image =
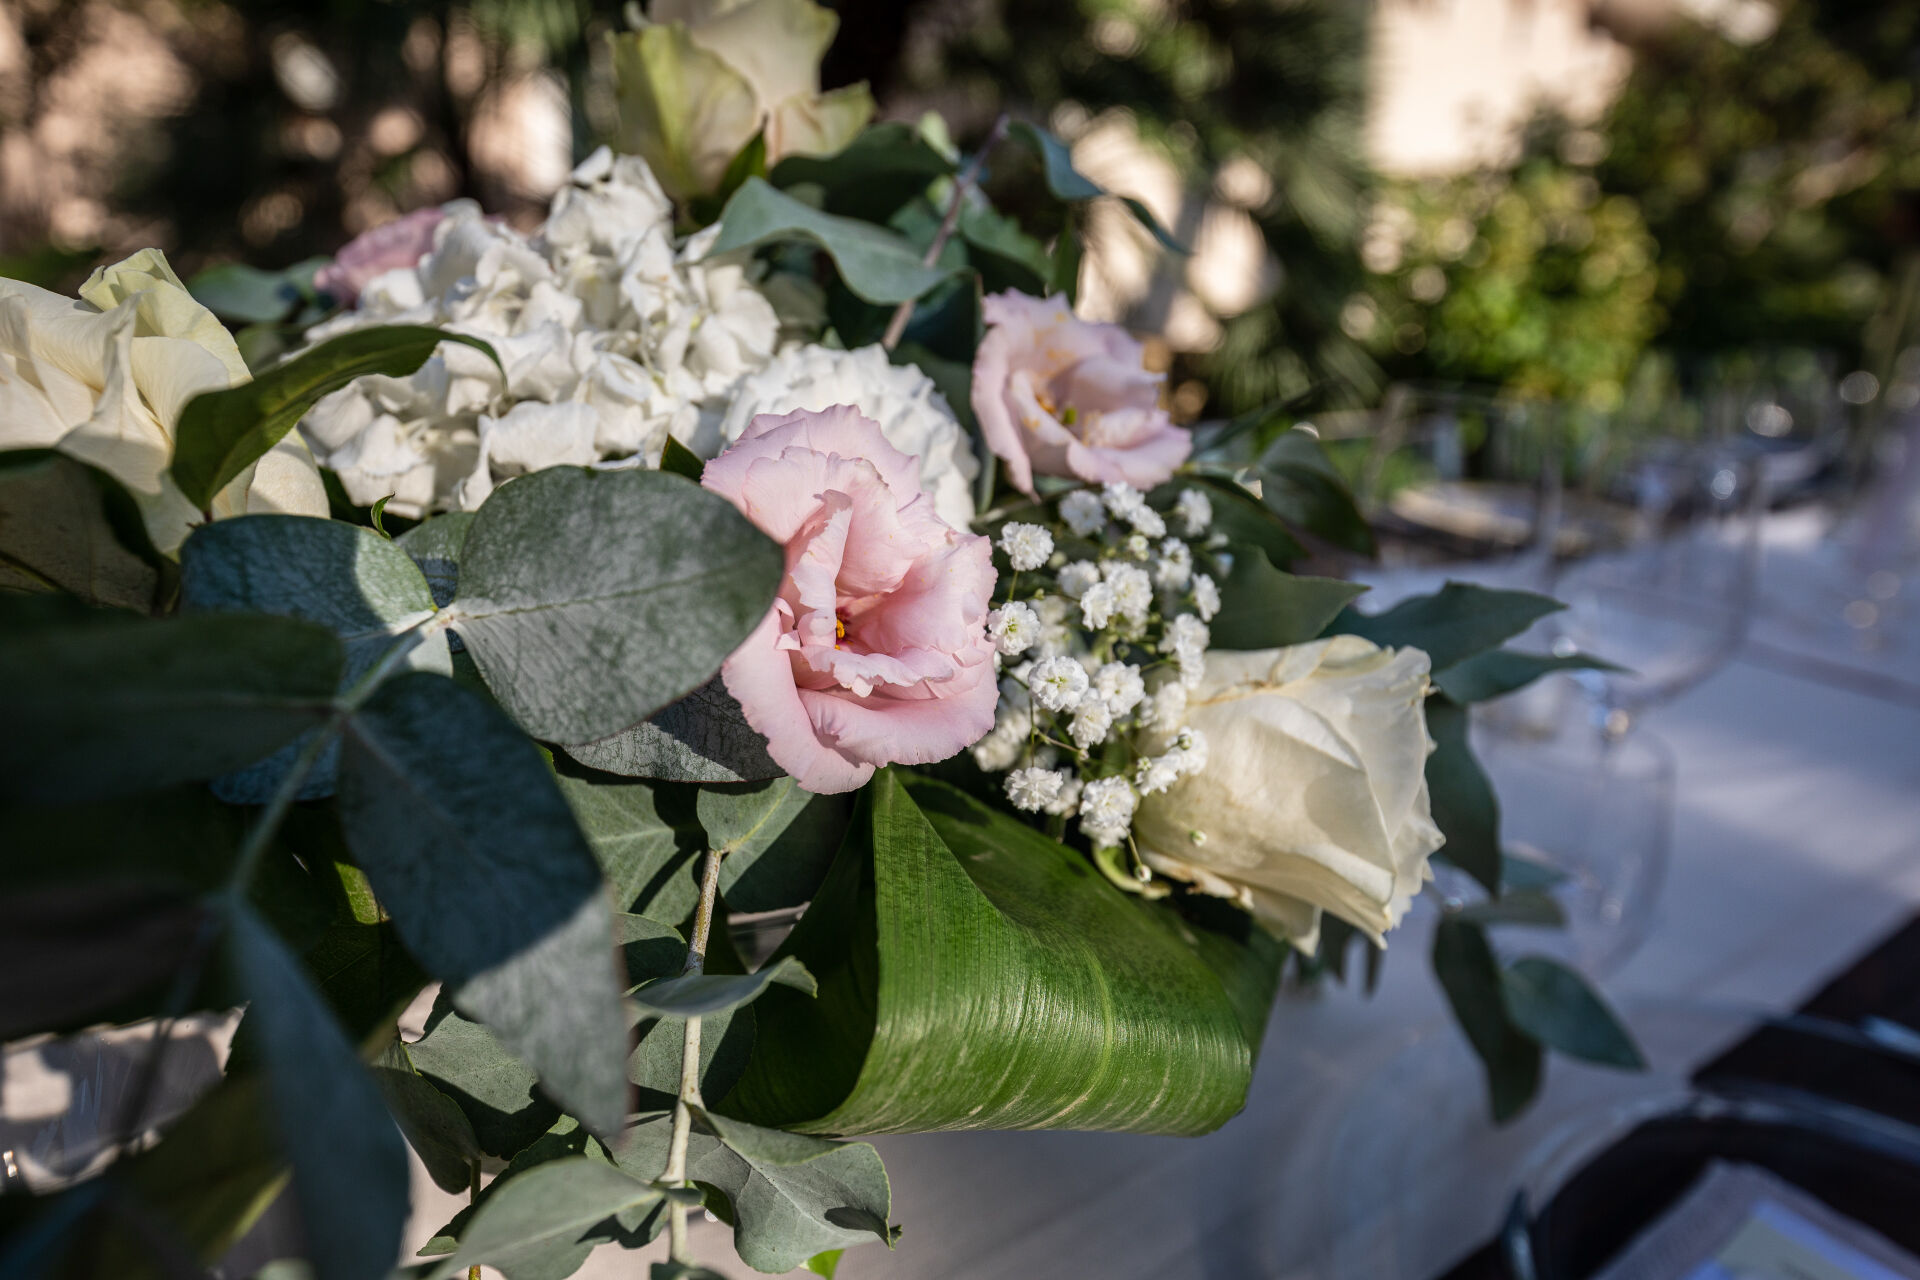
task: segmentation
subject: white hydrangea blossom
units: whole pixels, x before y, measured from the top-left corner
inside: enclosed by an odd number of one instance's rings
[[[762,369],[745,374],[713,435],[700,434],[686,443],[701,457],[709,457],[739,438],[755,416],[851,405],[878,424],[889,443],[919,460],[921,488],[931,495],[935,511],[953,527],[966,531],[975,513],[973,488],[980,469],[969,436],[931,379],[915,365],[893,365],[883,347],[876,344],[848,351],[808,344],[792,346],[778,353]]]
[[[1041,620],[1034,608],[1025,602],[1012,601],[988,614],[987,627],[999,653],[1009,657],[1019,656],[1040,641],[1041,633]]]
[[[1014,770],[1007,775],[1005,790],[1010,802],[1018,809],[1031,812],[1041,811],[1057,800],[1067,780],[1066,773],[1045,768],[1031,766]]]
[[[351,500],[364,506],[391,495],[387,510],[413,518],[442,507],[473,509],[506,477],[554,464],[603,462],[655,466],[669,436],[690,444],[719,421],[742,377],[768,364],[780,337],[781,320],[740,255],[709,256],[718,228],[676,242],[670,204],[643,161],[601,149],[580,166],[554,199],[546,223],[530,237],[483,216],[470,200],[446,205],[432,251],[415,266],[388,271],[367,284],[357,307],[309,331],[312,342],[370,325],[424,324],[483,339],[499,354],[500,368],[475,348],[448,343],[408,378],[368,375],[320,401],[300,425],[318,461],[336,471]]]
[[[1055,712],[1069,711],[1076,707],[1089,687],[1089,679],[1085,669],[1076,659],[1064,655],[1045,659],[1035,664],[1028,677],[1027,683],[1033,703],[1048,711]]]
[[[1070,492],[1060,499],[1059,515],[1075,535],[1083,538],[1093,538],[1100,534],[1106,524],[1106,511],[1099,495],[1090,490],[1081,489]]]
[[[999,542],[1000,547],[1007,555],[1012,568],[1019,572],[1037,570],[1045,564],[1054,551],[1052,534],[1042,526],[1028,523],[1010,522],[1002,527]]]
[[[1212,521],[1213,515],[1210,499],[1202,490],[1189,488],[1181,491],[1175,502],[1174,513],[1181,519],[1183,531],[1187,537],[1198,537],[1206,533]]]

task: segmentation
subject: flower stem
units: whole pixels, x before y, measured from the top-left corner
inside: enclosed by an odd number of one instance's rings
[[[476,1203],[480,1188],[481,1170],[480,1161],[476,1158],[470,1161],[470,1167],[469,1202],[470,1206]],[[481,1266],[477,1264],[469,1267],[468,1280],[482,1280],[481,1273]]]
[[[1003,112],[996,120],[988,135],[955,182],[950,203],[937,232],[923,258],[923,265],[930,268],[936,265],[956,227],[970,189],[975,185],[987,155],[1005,135],[1010,122],[1009,116]],[[916,300],[910,298],[899,304],[885,332],[882,345],[890,352],[898,345],[914,312]]]
[[[680,1086],[676,1100],[667,1163],[661,1181],[673,1186],[684,1186],[692,1107],[701,1103],[699,1088],[699,1065],[701,1042],[701,1019],[696,1016],[685,1021]],[[707,853],[683,976],[703,973],[719,882],[719,869],[724,850],[715,849]],[[676,1199],[669,1204],[669,1228],[670,1258],[684,1265],[692,1265],[687,1226],[687,1205]]]

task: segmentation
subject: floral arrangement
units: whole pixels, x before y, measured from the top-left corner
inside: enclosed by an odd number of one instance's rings
[[[136,1133],[167,1042],[157,1034],[122,1119],[123,1152],[105,1174],[15,1201],[0,1268],[143,1274],[157,1256],[216,1258],[288,1186],[320,1280],[388,1274],[408,1210],[406,1146],[469,1205],[428,1244],[415,1274],[569,1275],[596,1246],[671,1242],[655,1276],[700,1276],[686,1221],[700,1207],[727,1223],[748,1266],[831,1274],[840,1250],[897,1234],[879,1156],[853,1135],[1002,1127],[1205,1133],[1240,1110],[1283,969],[1340,971],[1356,933],[1380,948],[1442,857],[1485,891],[1442,907],[1433,963],[1506,1116],[1526,1103],[1547,1047],[1628,1065],[1634,1048],[1576,974],[1490,947],[1490,924],[1552,922],[1553,902],[1501,860],[1494,800],[1466,742],[1467,706],[1581,660],[1504,650],[1552,601],[1458,586],[1368,615],[1352,583],[1292,573],[1312,542],[1367,550],[1370,535],[1311,435],[1278,421],[1179,426],[1138,340],[1072,313],[1080,212],[1103,193],[1045,131],[1005,120],[966,158],[936,128],[867,123],[865,92],[820,95],[814,71],[834,18],[808,0],[656,4],[653,22],[616,39],[626,135],[582,164],[531,236],[458,202],[370,232],[303,286],[333,305],[288,358],[248,371],[230,334],[151,250],[95,273],[76,300],[0,280],[0,823],[30,1000],[8,1008],[8,1036],[246,1006],[223,1080],[147,1147]],[[1001,163],[1032,170],[1031,224],[988,204],[978,176]],[[728,919],[797,920],[770,956],[740,953]],[[395,1018],[437,981],[424,1037],[401,1040]]]

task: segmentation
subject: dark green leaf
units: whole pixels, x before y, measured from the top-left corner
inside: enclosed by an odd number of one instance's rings
[[[1209,533],[1224,533],[1230,540],[1258,546],[1275,566],[1285,566],[1306,556],[1306,549],[1289,531],[1280,518],[1240,485],[1227,477],[1202,474],[1161,485],[1152,495],[1153,504],[1163,511],[1171,506],[1182,488],[1197,488],[1210,499],[1214,516]]]
[[[1262,502],[1284,520],[1335,545],[1365,556],[1375,555],[1376,545],[1372,530],[1343,479],[1325,456],[1317,439],[1303,430],[1285,430],[1263,454],[1261,464]]]
[[[263,324],[284,321],[305,299],[302,292],[288,276],[303,270],[309,283],[316,268],[310,261],[285,271],[267,271],[242,263],[221,263],[201,271],[186,284],[195,299],[225,321],[246,324]]]
[[[1436,744],[1426,763],[1425,774],[1429,789],[1432,818],[1446,838],[1442,851],[1446,859],[1470,875],[1492,895],[1501,892],[1502,854],[1499,835],[1500,815],[1498,799],[1472,751],[1469,735],[1470,721],[1468,709],[1439,695],[1427,698],[1425,716],[1428,732]]]
[[[727,855],[739,855],[751,859],[766,851],[806,808],[813,797],[787,776],[770,781],[727,788],[702,788],[697,798],[696,813],[708,837],[709,847]]]
[[[495,696],[532,736],[561,743],[588,743],[627,728],[706,683],[766,614],[785,566],[782,552],[724,499],[679,476],[647,470],[599,471],[560,466],[514,480],[496,491],[477,515],[462,552],[460,590],[450,612]]]
[[[374,1067],[374,1076],[391,1115],[438,1187],[452,1194],[466,1194],[470,1188],[474,1164],[482,1155],[471,1125],[457,1104],[415,1071],[398,1045],[391,1048],[387,1061]]]
[[[687,1168],[689,1179],[714,1188],[728,1199],[723,1215],[734,1222],[736,1251],[748,1265],[762,1272],[785,1273],[827,1249],[850,1247],[875,1238],[889,1242],[890,1187],[876,1151],[866,1143],[841,1143],[763,1128],[695,1109],[695,1124],[688,1143]],[[670,1115],[642,1116],[614,1156],[619,1165],[638,1178],[657,1180],[665,1170]]]
[[[1518,690],[1544,675],[1557,671],[1590,669],[1595,670],[1620,671],[1619,667],[1600,659],[1578,653],[1562,656],[1528,653],[1505,649],[1494,649],[1466,659],[1434,673],[1433,684],[1455,702],[1466,703],[1490,700]]]
[[[752,1002],[775,983],[814,995],[818,986],[801,961],[785,955],[752,975],[695,974],[661,980],[639,987],[629,998],[644,1013],[659,1017],[692,1018],[727,1012]]]
[[[189,501],[204,509],[225,485],[274,446],[320,398],[362,376],[378,373],[401,378],[417,371],[442,342],[464,343],[483,352],[498,365],[498,358],[487,343],[472,337],[423,326],[380,326],[349,331],[260,372],[251,383],[197,396],[181,411],[171,472],[176,483]]]
[[[1500,969],[1481,926],[1456,919],[1442,919],[1436,931],[1431,962],[1454,1015],[1486,1069],[1491,1110],[1496,1123],[1517,1115],[1531,1100],[1539,1088],[1542,1051],[1539,1043],[1514,1025],[1507,1014]]]
[[[1458,910],[1455,916],[1463,921],[1484,925],[1506,924],[1550,927],[1565,925],[1565,914],[1558,900],[1537,889],[1515,889],[1510,887],[1500,897],[1472,903]]]
[[[182,547],[181,607],[196,613],[253,612],[295,618],[325,626],[340,638],[345,658],[338,688],[351,687],[390,650],[401,634],[432,616],[435,607],[424,577],[406,553],[374,531],[334,520],[288,515],[250,515],[219,521],[196,530]],[[304,745],[305,735],[270,757],[215,782],[215,792],[228,803],[258,805],[269,801]],[[444,632],[435,632],[416,643],[404,661],[409,668],[451,674],[451,658]],[[339,751],[337,742],[330,744],[309,772],[298,798],[309,801],[333,793]]]
[[[224,1256],[278,1197],[287,1184],[287,1162],[278,1145],[264,1078],[229,1074],[168,1129],[164,1141],[114,1167],[133,1196],[211,1266]],[[145,1242],[120,1238],[99,1257],[97,1274],[117,1277],[136,1274],[149,1249]],[[391,1257],[379,1261],[382,1267],[391,1265]]]
[[[603,1220],[660,1201],[661,1192],[609,1165],[582,1155],[544,1163],[509,1181],[478,1210],[462,1234],[459,1248],[428,1271],[426,1280],[442,1280],[480,1264],[491,1266],[512,1280],[534,1275],[567,1274],[579,1264],[556,1273],[557,1257],[585,1256],[594,1245],[577,1243]]]
[[[1232,543],[1234,562],[1226,581],[1220,584],[1222,607],[1210,625],[1213,645],[1224,649],[1259,650],[1302,643],[1318,637],[1350,601],[1366,590],[1361,585],[1343,580],[1291,575],[1275,568],[1258,547]]]
[[[1069,147],[1054,135],[1028,122],[1015,120],[1009,129],[1009,136],[1024,141],[1040,155],[1050,192],[1058,199],[1070,203],[1087,201],[1109,194],[1074,168]],[[1185,254],[1189,251],[1170,235],[1144,204],[1132,197],[1121,197],[1123,203],[1140,223],[1169,251]]]
[[[1544,1045],[1578,1059],[1635,1070],[1645,1069],[1646,1063],[1628,1031],[1581,975],[1556,961],[1540,956],[1522,957],[1499,974],[1507,1012],[1513,1023]]]
[[[409,1204],[408,1169],[403,1141],[386,1114],[377,1088],[295,959],[287,953],[273,932],[244,905],[230,904],[227,919],[230,952],[238,981],[251,1001],[247,1018],[257,1029],[267,1068],[267,1089],[279,1138],[291,1161],[308,1253],[320,1280],[356,1280],[385,1273],[397,1255]]]
[[[690,788],[648,783],[593,772],[556,758],[558,784],[599,861],[617,908],[648,915],[663,922],[680,922],[691,913],[698,893],[690,863],[706,848],[705,836],[694,815]]]
[[[484,1022],[510,1051],[532,1065],[548,1093],[597,1132],[612,1132],[625,1112],[625,1029],[612,950],[611,915],[599,869],[540,752],[490,703],[441,676],[412,672],[387,681],[349,721],[340,769],[340,809],[347,842],[412,952],[430,972],[451,986],[454,1004]]]
[[[717,677],[651,717],[615,735],[593,742],[563,748],[567,754],[581,763],[604,772],[631,777],[706,783],[754,782],[781,776],[783,771],[767,756],[765,739],[749,726],[740,708]]]
[[[1042,244],[1022,230],[1018,222],[984,204],[968,204],[963,207],[957,229],[968,248],[968,258],[981,273],[984,287],[989,293],[1013,288],[1034,295],[1044,294],[1054,266]]]
[[[1386,647],[1412,646],[1426,651],[1436,672],[1491,649],[1523,632],[1541,618],[1565,607],[1552,599],[1532,593],[1492,589],[1459,582],[1448,582],[1439,593],[1412,597],[1375,616],[1350,611],[1339,620],[1336,630],[1362,636]]]
[[[1068,219],[1067,223],[1060,232],[1051,255],[1048,292],[1064,294],[1070,307],[1076,304],[1081,263],[1084,255],[1084,242],[1072,219]]]
[[[503,1049],[486,1027],[458,1015],[444,989],[430,1013],[422,1039],[406,1047],[411,1064],[457,1104],[468,1120],[479,1146],[487,1154],[504,1159],[513,1157],[548,1131],[559,1115],[557,1108],[538,1092],[535,1073]]]
[[[426,580],[435,607],[444,608],[455,596],[458,580],[458,566],[465,539],[475,517],[474,512],[454,511],[432,517],[396,538],[396,542],[413,560]]]
[[[670,435],[665,439],[659,470],[679,475],[698,483],[702,476],[705,464],[699,457],[677,439]]]
[[[772,185],[784,189],[807,183],[821,190],[825,211],[871,223],[884,223],[900,206],[926,189],[933,180],[954,173],[954,163],[933,147],[912,127],[896,120],[872,124],[839,153],[830,157],[795,155],[780,159],[771,172]]]
[[[104,615],[85,623],[16,629],[0,638],[0,722],[7,730],[0,742],[0,799],[59,803],[93,800],[219,776],[263,757],[328,717],[342,662],[340,642],[323,628],[293,619],[230,615],[147,621]]]
[[[107,473],[48,449],[0,452],[0,590],[65,591],[95,603],[148,612],[157,606],[169,570],[166,561],[153,549],[134,499]]]
[[[721,218],[721,234],[711,250],[715,255],[766,243],[800,240],[815,244],[829,254],[847,287],[868,303],[891,305],[919,297],[952,273],[920,264],[920,257],[900,235],[870,223],[825,213],[780,192],[763,179],[749,179],[728,202]]]
[[[1546,890],[1566,882],[1570,877],[1567,873],[1540,861],[1503,852],[1501,863],[1501,882],[1506,890]]]
[[[802,959],[821,984],[818,1000],[776,986],[754,1004],[760,1048],[726,1106],[754,1122],[832,1133],[914,1132],[943,1129],[1065,1128],[1199,1134],[1217,1126],[1240,1109],[1281,955],[1271,938],[1230,937],[1113,889],[1079,854],[943,784],[885,771],[861,793],[860,812],[825,883],[783,950]]]

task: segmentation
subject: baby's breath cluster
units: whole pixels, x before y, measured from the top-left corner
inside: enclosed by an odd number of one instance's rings
[[[1206,539],[1213,516],[1205,491],[1187,487],[1163,514],[1125,483],[1077,489],[1058,497],[1046,522],[1012,521],[1000,527],[997,544],[1011,569],[988,625],[1002,665],[996,728],[973,748],[975,760],[986,772],[1003,773],[1006,796],[1020,810],[1048,815],[1063,828],[1070,819],[1098,849],[1126,848],[1136,875],[1145,880],[1145,867],[1132,855],[1129,834],[1137,801],[1204,767],[1207,748],[1202,734],[1182,728],[1187,692],[1203,678],[1210,623],[1221,603],[1214,574],[1225,571],[1225,558]],[[1148,741],[1164,748],[1153,754],[1141,749]]]

